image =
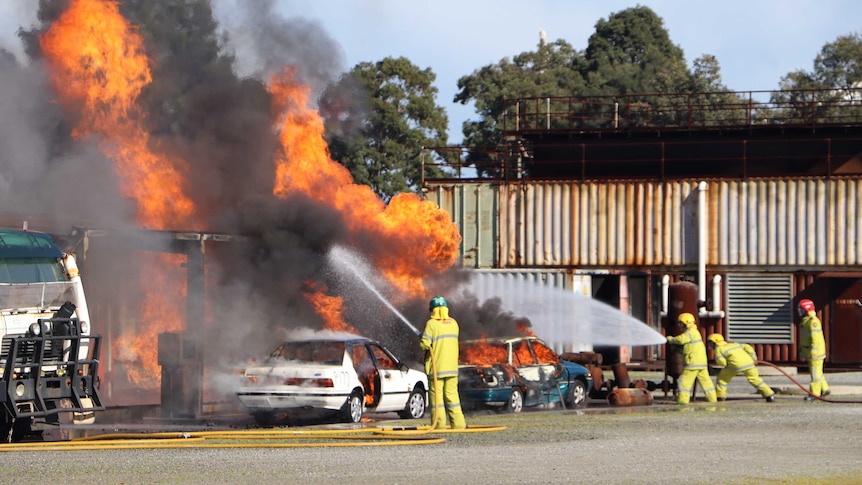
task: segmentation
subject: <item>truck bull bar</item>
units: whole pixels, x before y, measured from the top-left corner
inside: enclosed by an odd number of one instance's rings
[[[0,402],[13,418],[42,417],[68,412],[89,412],[105,410],[98,388],[98,375],[101,335],[80,335],[77,319],[63,318],[51,318],[37,320],[42,332],[39,336],[27,335],[6,336],[2,340],[2,375],[0,386]],[[86,349],[86,358],[80,358],[81,348]],[[51,329],[60,329],[56,333]]]

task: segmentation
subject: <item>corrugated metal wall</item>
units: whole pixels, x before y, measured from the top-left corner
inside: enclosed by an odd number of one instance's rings
[[[451,186],[429,186],[427,197],[451,213],[463,236],[462,254],[465,266],[477,268],[534,267],[608,267],[679,266],[697,264],[698,180],[660,182],[558,182],[497,185],[468,183]],[[797,267],[862,266],[862,178],[825,179],[766,179],[742,181],[711,181],[707,183],[708,266],[767,266],[777,270],[789,270]]]
[[[461,255],[463,266],[471,268],[495,268],[499,266],[498,242],[499,220],[499,195],[498,187],[490,184],[474,183],[464,183],[466,184],[430,186],[424,197],[434,202],[451,214],[462,236]]]

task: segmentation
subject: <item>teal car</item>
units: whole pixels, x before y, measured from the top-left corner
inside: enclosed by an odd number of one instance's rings
[[[534,336],[516,337],[472,340],[461,342],[459,361],[459,391],[462,407],[469,409],[491,408],[503,412],[520,413],[524,407],[533,407],[541,405],[561,405],[568,409],[579,409],[587,406],[587,398],[593,385],[590,371],[582,365],[564,360],[540,339]]]

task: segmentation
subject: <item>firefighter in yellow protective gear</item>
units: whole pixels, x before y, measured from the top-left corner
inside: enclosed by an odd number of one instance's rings
[[[815,396],[826,396],[831,393],[823,372],[823,366],[826,356],[826,347],[821,320],[817,317],[814,302],[808,299],[803,299],[799,301],[798,312],[803,317],[800,325],[801,331],[801,341],[799,347],[800,357],[809,362],[810,382],[809,392]],[[812,396],[806,396],[805,400],[813,400]]]
[[[677,336],[668,336],[666,341],[670,344],[683,346],[683,352],[684,366],[682,375],[679,381],[677,403],[683,405],[690,402],[695,380],[699,383],[705,394],[705,401],[710,402],[717,402],[716,390],[708,372],[708,361],[705,347],[699,330],[696,324],[694,315],[690,313],[683,313],[679,315],[677,323],[685,327],[684,332]]]
[[[426,351],[425,368],[429,383],[429,403],[431,411],[431,420],[438,429],[446,429],[446,415],[453,430],[466,428],[465,418],[461,407],[458,386],[459,328],[457,321],[449,316],[447,302],[442,296],[436,296],[430,300],[429,309],[431,315],[420,338],[420,348]],[[445,409],[445,414],[440,412]]]
[[[751,385],[757,389],[758,393],[770,403],[775,401],[774,392],[762,379],[756,366],[757,358],[754,348],[748,343],[732,343],[725,341],[721,334],[712,334],[707,337],[708,345],[714,350],[715,363],[722,368],[717,378],[716,393],[719,401],[725,400],[727,396],[727,387],[730,381],[739,373],[743,373]]]

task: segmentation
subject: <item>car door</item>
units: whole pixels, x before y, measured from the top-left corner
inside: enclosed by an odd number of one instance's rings
[[[563,367],[560,361],[558,354],[540,340],[531,340],[531,346],[536,359],[539,377],[543,384],[543,388],[548,395],[546,397],[546,402],[555,402],[563,399],[566,383],[560,380],[563,376]]]
[[[379,345],[375,344],[369,344],[368,347],[374,358],[376,367],[380,378],[380,385],[381,393],[379,403],[376,409],[378,411],[394,411],[404,409],[408,398],[408,389],[411,384],[407,379],[407,375],[398,368],[397,361],[389,352]]]
[[[351,356],[357,376],[365,391],[365,403],[366,407],[374,407],[378,405],[381,393],[379,374],[372,355],[367,345],[363,344],[355,344],[351,350]]]

